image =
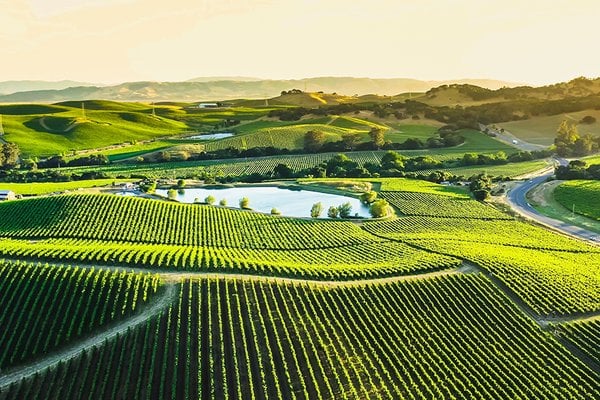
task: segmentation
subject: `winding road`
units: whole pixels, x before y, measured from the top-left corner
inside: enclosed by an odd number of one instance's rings
[[[511,189],[506,196],[507,201],[511,208],[519,214],[540,224],[567,235],[598,245],[600,244],[600,239],[597,233],[545,216],[536,210],[528,201],[527,194],[536,187],[544,182],[549,178],[555,174],[552,170],[525,181]],[[561,165],[567,165],[569,161],[559,158],[555,160]]]

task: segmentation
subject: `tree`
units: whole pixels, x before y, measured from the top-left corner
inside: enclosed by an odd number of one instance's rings
[[[352,208],[352,206],[350,202],[347,202],[342,204],[338,207],[338,211],[340,218],[349,218],[351,214]]]
[[[279,178],[286,179],[291,177],[293,173],[292,169],[287,165],[282,163],[278,163],[275,167],[273,171],[275,177]]]
[[[12,167],[16,165],[19,159],[20,153],[19,147],[13,143],[6,143],[0,146],[0,167]]]
[[[492,185],[491,177],[485,174],[482,174],[474,176],[469,180],[471,181],[469,187],[470,190],[473,194],[476,200],[482,201],[487,199],[489,197],[491,190],[491,183]]]
[[[573,146],[573,154],[577,156],[584,156],[592,153],[597,147],[593,137],[589,134],[587,134],[582,137],[578,138],[575,142]]]
[[[596,118],[592,116],[588,115],[584,116],[580,122],[580,123],[585,124],[593,124],[596,122]]]
[[[405,157],[396,152],[392,151],[387,151],[383,156],[381,160],[381,167],[386,170],[393,169],[401,170],[404,169],[405,165],[404,163]]]
[[[318,202],[318,203],[313,204],[310,214],[312,218],[319,218],[322,213],[323,209],[323,207],[322,203]]]
[[[227,200],[225,199],[221,199],[219,203],[220,206],[226,207],[227,205]]]
[[[360,195],[360,200],[365,204],[370,204],[374,202],[376,200],[377,196],[377,192],[373,191],[369,191]]]
[[[389,213],[389,209],[390,210],[388,202],[384,199],[379,199],[371,204],[370,209],[369,208],[370,213],[373,218],[380,218],[385,217],[390,214]]]
[[[328,210],[328,217],[330,218],[334,218],[334,219],[338,217],[338,215],[339,211],[337,207],[333,206],[330,206]]]
[[[250,201],[248,197],[244,197],[239,200],[239,205],[241,209],[250,209],[249,205],[250,203]]]
[[[205,203],[211,205],[213,205],[215,203],[216,199],[211,195],[210,195],[205,198]]]
[[[281,215],[281,212],[276,208],[272,208],[271,211],[271,215]]]
[[[185,180],[181,179],[180,178],[177,182],[177,188],[184,188],[185,186]]]
[[[575,124],[570,124],[564,119],[557,130],[557,135],[554,142],[558,156],[567,157],[574,153],[574,146],[577,141],[580,137],[579,133]]]
[[[322,131],[311,130],[306,133],[304,137],[304,149],[309,152],[316,152],[321,149],[321,148],[325,142],[325,135]]]
[[[167,193],[168,198],[172,200],[174,200],[176,199],[178,194],[176,189],[169,189]]]
[[[384,131],[381,129],[377,127],[372,127],[369,133],[372,142],[374,147],[378,149],[380,149],[385,143]]]
[[[361,135],[357,133],[345,133],[344,135],[343,133],[341,140],[345,149],[353,150],[360,142],[361,140]]]

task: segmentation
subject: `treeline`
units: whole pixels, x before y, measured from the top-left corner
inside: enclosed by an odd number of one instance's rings
[[[382,158],[379,164],[367,162],[362,165],[343,154],[337,154],[327,161],[313,167],[301,170],[295,171],[287,164],[281,163],[276,166],[273,171],[263,174],[256,173],[239,177],[219,177],[222,182],[242,181],[247,182],[259,182],[270,179],[313,178],[325,178],[329,177],[340,178],[403,177],[424,179],[438,183],[446,181],[456,182],[461,181],[467,181],[472,177],[458,176],[446,171],[447,169],[464,166],[481,165],[501,165],[510,162],[522,161],[548,157],[551,153],[547,151],[517,153],[509,156],[502,152],[494,154],[481,154],[469,153],[460,158],[441,161],[429,156],[407,157],[393,151],[388,151]],[[424,170],[435,170],[427,175],[417,173]]]
[[[91,166],[106,165],[110,162],[107,156],[103,154],[92,154],[92,155],[76,158],[70,160],[66,160],[63,156],[54,156],[47,159],[38,161],[32,160],[33,163],[35,163],[35,167],[40,168],[51,168],[70,167]],[[29,169],[35,169],[34,167]]]
[[[600,180],[600,164],[596,164],[588,165],[585,161],[581,160],[573,160],[566,166],[558,166],[555,170],[555,175],[557,179],[562,180],[578,180],[582,179],[595,180]]]
[[[58,169],[34,170],[23,170],[11,169],[9,170],[0,170],[0,181],[7,182],[21,183],[42,182],[65,182],[82,180],[101,179],[106,179],[111,177],[102,171],[91,171],[80,173],[65,172]]]
[[[356,133],[348,133],[343,135],[340,141],[326,141],[326,134],[317,130],[308,131],[305,135],[304,140],[304,150],[309,153],[322,152],[336,152],[374,150],[414,150],[430,148],[439,148],[456,146],[460,144],[464,143],[465,139],[455,127],[447,125],[438,130],[437,134],[424,141],[418,138],[409,138],[402,142],[392,142],[385,139],[385,133],[381,128],[373,127],[368,134],[370,141],[362,141],[363,135]]]

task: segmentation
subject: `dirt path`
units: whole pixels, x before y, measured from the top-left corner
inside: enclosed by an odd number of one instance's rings
[[[47,369],[54,367],[61,362],[66,362],[79,356],[85,351],[90,351],[95,347],[107,341],[125,333],[130,329],[145,323],[175,301],[178,294],[176,285],[165,285],[165,290],[159,297],[149,304],[138,314],[130,318],[123,320],[103,331],[82,341],[77,341],[58,351],[42,359],[37,360],[28,364],[8,371],[0,377],[0,388],[2,388]]]
[[[462,267],[426,273],[365,280],[345,281],[314,281],[295,278],[269,277],[257,275],[193,272],[157,272],[166,284],[164,292],[150,304],[146,305],[140,313],[130,318],[118,322],[105,330],[83,340],[72,343],[66,347],[46,357],[7,371],[0,378],[0,388],[6,387],[47,369],[55,367],[61,362],[65,362],[80,356],[83,352],[88,351],[146,322],[176,301],[178,295],[177,290],[177,284],[186,279],[215,278],[220,278],[250,280],[259,280],[271,282],[305,284],[319,286],[336,287],[387,283],[430,278],[456,274],[477,272],[471,265],[463,265]],[[153,273],[149,270],[138,268],[129,268],[105,266],[78,265],[83,268],[109,269],[107,270]],[[47,263],[53,265],[65,265],[63,264],[55,264]]]
[[[436,271],[393,276],[389,277],[367,279],[345,280],[319,280],[288,277],[282,277],[240,273],[189,271],[177,271],[149,269],[134,267],[128,267],[92,264],[81,264],[77,263],[72,265],[80,268],[101,270],[100,269],[118,272],[129,272],[155,274],[160,276],[164,283],[179,283],[186,279],[219,278],[267,281],[277,283],[290,283],[309,284],[317,286],[338,287],[388,283],[405,281],[417,279],[425,279],[440,276],[475,272],[474,266],[465,264],[460,267],[440,270]],[[53,266],[69,266],[68,264],[56,262],[49,262],[32,259],[22,259],[0,258],[2,260],[10,262],[39,262]]]
[[[481,273],[487,276],[497,288],[503,292],[521,311],[537,323],[542,329],[547,330],[550,323],[566,322],[600,318],[600,313],[595,313],[573,318],[565,317],[549,318],[538,315],[509,288],[501,281],[497,277],[476,265],[464,261],[461,267],[425,273],[372,279],[345,281],[320,281],[297,278],[289,278],[258,275],[198,272],[164,271],[156,271],[139,268],[131,268],[111,266],[77,265],[82,268],[88,268],[147,273],[155,273],[161,277],[165,283],[165,290],[159,297],[145,307],[139,314],[110,326],[104,331],[81,341],[77,341],[47,357],[8,371],[0,377],[0,389],[50,368],[57,366],[60,362],[65,362],[80,356],[84,351],[88,351],[146,322],[151,318],[157,315],[177,299],[177,284],[186,279],[215,278],[250,280],[258,280],[277,283],[291,283],[330,287],[343,287],[363,285],[391,283],[459,274]],[[597,365],[590,365],[589,360],[578,357],[595,369]],[[576,349],[571,349],[565,345],[574,355],[578,356]],[[65,265],[58,263],[47,263],[51,265]],[[17,260],[4,259],[8,261],[19,261]]]

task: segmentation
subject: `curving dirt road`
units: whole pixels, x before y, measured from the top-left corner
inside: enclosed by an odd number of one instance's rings
[[[178,294],[176,285],[165,285],[165,290],[159,297],[133,317],[123,320],[101,332],[82,341],[77,341],[58,351],[46,357],[8,371],[0,377],[0,389],[23,379],[31,376],[36,373],[55,366],[62,362],[68,361],[79,356],[85,351],[90,351],[96,346],[117,336],[125,333],[130,329],[145,323],[150,319],[158,314],[176,300]]]
[[[251,280],[259,280],[283,283],[298,283],[332,287],[378,284],[419,279],[425,279],[440,276],[477,272],[475,267],[468,265],[464,265],[460,267],[420,274],[406,275],[375,279],[348,281],[314,281],[295,278],[272,277],[257,275],[195,272],[161,271],[156,273],[167,283],[164,292],[134,316],[118,322],[105,330],[83,340],[74,342],[62,349],[45,357],[33,361],[28,364],[5,371],[0,376],[0,389],[47,369],[57,366],[61,362],[65,362],[75,358],[101,344],[122,334],[135,327],[145,323],[177,300],[178,294],[176,284],[186,279],[213,278],[227,278]],[[82,268],[107,269],[109,270],[150,273],[154,272],[146,269],[105,266],[77,265]],[[65,265],[57,264],[47,263],[51,265]],[[15,260],[3,259],[11,262]]]

